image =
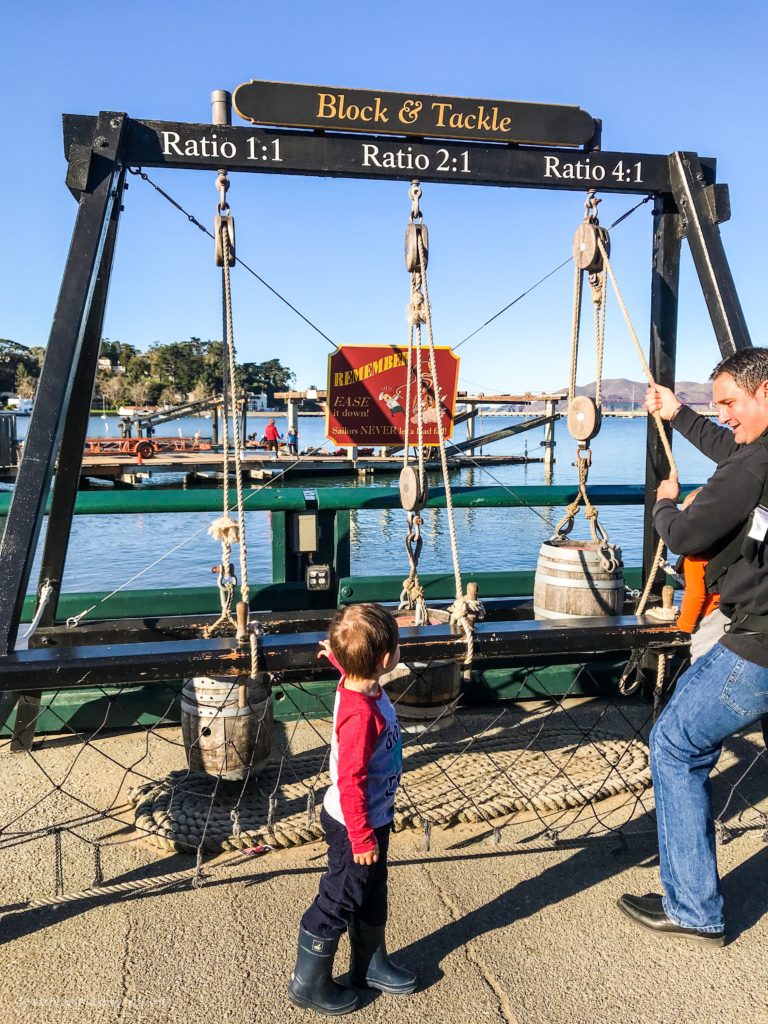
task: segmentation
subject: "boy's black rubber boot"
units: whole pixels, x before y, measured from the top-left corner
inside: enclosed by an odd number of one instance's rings
[[[300,927],[299,932],[297,960],[288,988],[288,997],[293,1004],[302,1008],[310,1008],[324,1015],[342,1015],[357,1009],[358,997],[354,990],[337,984],[332,977],[333,963],[340,939],[326,939],[315,936]]]
[[[417,988],[417,981],[414,973],[398,966],[391,961],[387,953],[385,941],[385,926],[372,926],[354,917],[349,924],[349,934],[351,949],[350,982],[358,988],[374,988],[388,994],[410,994]]]

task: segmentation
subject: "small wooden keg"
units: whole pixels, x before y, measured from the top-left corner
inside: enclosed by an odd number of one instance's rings
[[[451,724],[455,716],[451,706],[459,696],[461,685],[461,665],[454,660],[441,659],[428,662],[400,663],[380,680],[395,708],[404,732],[437,731]],[[414,626],[413,615],[396,615],[398,626]],[[443,620],[435,620],[431,625]]]
[[[625,589],[620,549],[611,545],[615,564],[606,569],[603,564],[604,556],[600,546],[592,541],[562,539],[544,541],[541,547],[536,570],[534,589],[534,614],[536,619],[556,619],[589,616],[620,615],[623,608]]]
[[[263,768],[270,756],[273,721],[272,695],[262,681],[235,677],[195,677],[186,681],[182,691],[181,714],[182,735],[190,769],[221,777],[226,780],[239,780]],[[244,681],[246,700],[244,707],[240,707],[240,686]]]

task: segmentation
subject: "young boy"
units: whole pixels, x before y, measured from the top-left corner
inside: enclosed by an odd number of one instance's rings
[[[333,963],[341,935],[348,929],[351,949],[350,979],[353,986],[375,988],[390,994],[408,994],[416,988],[416,975],[390,962],[384,941],[387,912],[387,853],[396,791],[402,771],[402,745],[396,713],[380,684],[381,676],[393,668],[399,660],[398,627],[391,614],[376,604],[362,604],[349,607],[336,614],[321,652],[343,673],[335,697],[330,765],[331,785],[324,798],[321,820],[328,845],[328,868],[320,881],[318,895],[300,922],[297,961],[287,991],[292,1003],[334,1016],[355,1010],[359,1002],[354,988],[339,985],[332,980]]]

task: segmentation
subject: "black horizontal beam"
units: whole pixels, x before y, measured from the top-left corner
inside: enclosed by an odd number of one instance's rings
[[[239,675],[250,671],[250,652],[232,639],[199,640],[48,648],[16,652],[0,660],[0,693],[11,690],[36,690],[94,685],[138,684],[190,675]],[[646,618],[626,616],[587,618],[574,625],[558,621],[484,622],[477,625],[475,633],[475,656],[479,661],[562,655],[589,655],[641,648],[664,649],[685,643],[689,637],[676,629]],[[318,645],[328,635],[323,631],[261,637],[260,669],[271,672],[317,668]],[[400,629],[402,660],[421,661],[464,656],[465,644],[445,625]]]
[[[128,119],[127,163],[135,166],[217,170],[223,168],[254,172],[412,181],[413,180],[501,186],[533,187],[582,191],[594,186],[605,192],[648,194],[670,191],[669,158],[665,155],[575,150],[373,136],[351,135],[295,130],[268,130],[257,128]],[[63,119],[65,156],[69,157],[72,146],[90,146],[96,117],[65,114]],[[715,160],[701,159],[707,185],[715,182]]]

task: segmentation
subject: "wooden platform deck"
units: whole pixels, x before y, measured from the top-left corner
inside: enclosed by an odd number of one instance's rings
[[[281,475],[300,476],[397,474],[403,466],[400,458],[376,456],[353,459],[340,456],[318,456],[304,457],[299,460],[288,456],[271,457],[247,452],[243,460],[244,472],[251,479],[267,479]],[[85,477],[120,480],[140,472],[156,474],[180,473],[203,480],[210,474],[222,474],[223,460],[220,453],[193,452],[154,457],[138,466],[135,458],[115,457],[84,457],[81,475]],[[456,469],[479,465],[496,466],[543,461],[543,457],[507,456],[489,456],[462,456],[451,460],[451,466]],[[430,460],[426,464],[430,470],[440,470],[440,460]]]

